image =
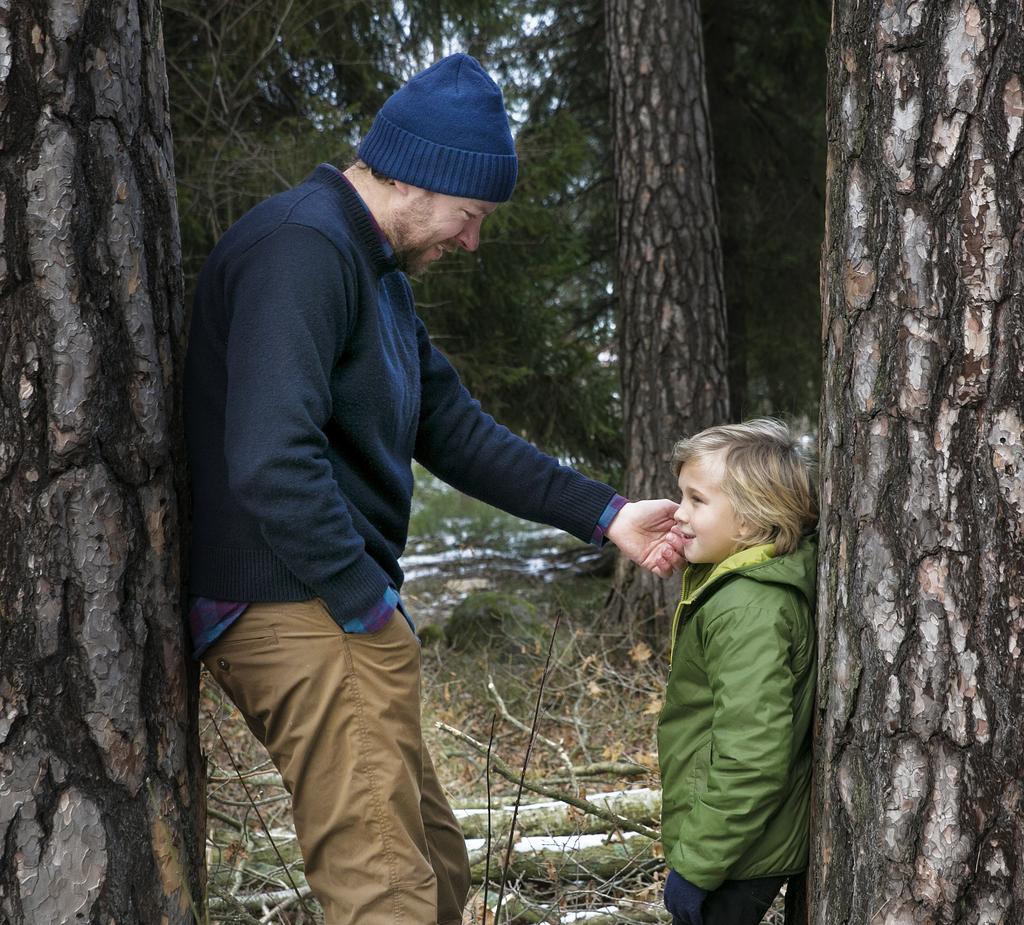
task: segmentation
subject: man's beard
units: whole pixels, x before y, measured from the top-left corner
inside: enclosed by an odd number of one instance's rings
[[[440,244],[446,250],[455,249],[446,242],[422,243],[420,236],[424,227],[429,225],[432,218],[432,208],[425,202],[419,202],[406,213],[395,217],[387,235],[393,247],[395,263],[399,269],[406,273],[415,275],[426,270],[430,263],[439,258],[430,256]]]
[[[409,247],[402,249],[395,249],[394,259],[398,269],[407,274],[414,275],[424,272],[434,260],[440,258],[427,259],[437,245],[431,245],[427,247]]]

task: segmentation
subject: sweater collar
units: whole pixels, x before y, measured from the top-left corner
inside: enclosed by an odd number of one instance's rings
[[[355,241],[367,258],[373,271],[379,277],[397,268],[393,249],[361,197],[347,178],[334,166],[324,163],[315,169],[309,179],[322,184],[334,191],[355,235]]]

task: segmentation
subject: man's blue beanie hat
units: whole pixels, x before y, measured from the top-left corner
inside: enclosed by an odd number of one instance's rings
[[[459,53],[442,59],[413,77],[386,101],[358,149],[359,159],[379,172],[411,185],[439,193],[500,203],[510,198],[517,177],[517,157],[500,89],[473,57]]]

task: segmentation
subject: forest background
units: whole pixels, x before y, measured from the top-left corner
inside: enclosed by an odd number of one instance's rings
[[[336,4],[315,0],[209,4],[171,0],[163,8],[187,302],[198,270],[221,233],[258,200],[299,181],[321,160],[345,168],[380,104],[412,74],[450,51],[466,50],[480,59],[502,86],[522,161],[516,194],[484,226],[480,249],[447,259],[413,282],[420,315],[483,406],[509,427],[599,478],[623,486],[625,446],[619,344],[615,180],[604,2],[513,2],[498,8],[481,3]],[[481,757],[449,730],[485,739],[490,716],[501,712],[495,751],[514,764],[527,748],[526,727],[554,612],[562,621],[531,778],[572,797],[625,786],[643,795],[616,807],[657,828],[658,785],[652,735],[665,680],[664,640],[605,612],[610,578],[581,549],[447,491],[420,471],[403,594],[427,640],[425,724],[442,779],[458,805],[482,805]],[[704,50],[727,318],[729,415],[734,421],[760,413],[786,416],[806,433],[816,431],[821,383],[819,265],[824,220],[825,56],[830,11],[823,0],[783,4],[761,0],[703,3]],[[200,719],[210,766],[210,898],[215,914],[304,920],[298,899],[306,888],[290,890],[284,871],[298,861],[283,792],[228,703],[206,683]],[[517,858],[507,912],[523,922],[605,910],[609,921],[657,920],[662,867],[647,838],[584,850],[579,840]],[[519,824],[520,835],[616,828],[606,822],[559,811]],[[282,857],[268,845],[252,803],[262,804]],[[255,791],[247,794],[233,779],[236,764],[254,775]],[[512,794],[510,782],[497,776],[491,785],[498,801]],[[478,891],[470,915],[476,921],[488,914]]]
[[[322,159],[344,166],[381,101],[415,70],[456,47],[475,53],[504,85],[524,166],[515,198],[485,224],[483,246],[414,281],[421,314],[487,409],[544,447],[640,498],[675,493],[667,457],[674,439],[714,422],[768,412],[820,423],[819,667],[809,900],[811,921],[999,925],[1022,920],[1024,826],[1024,479],[1024,0],[832,0],[832,4],[619,0],[597,4],[332,4],[324,0],[21,0],[0,0],[0,880],[0,922],[195,922],[313,922],[281,781],[213,685],[201,681],[184,632],[189,488],[179,398],[192,280],[215,239],[251,204],[299,180]],[[560,801],[517,822],[505,920],[617,922],[662,920],[653,731],[665,682],[665,627],[677,588],[458,496],[419,476],[402,591],[424,638],[424,724],[441,778],[461,810],[477,878],[493,905],[512,785],[501,770],[526,756],[532,715],[539,721],[528,781]],[[491,853],[479,831],[488,794],[497,806]],[[556,851],[527,841],[536,830],[570,837]],[[593,806],[607,788],[640,803]],[[488,918],[482,889],[471,901],[470,920]]]
[[[171,0],[163,6],[186,290],[221,232],[259,200],[299,181],[321,160],[345,167],[381,103],[410,76],[442,54],[464,49],[480,59],[503,87],[522,164],[515,196],[485,224],[479,252],[450,258],[413,283],[419,312],[472,391],[497,419],[594,474],[620,484],[623,446],[616,336],[615,209],[604,5],[593,0],[516,0],[498,7],[480,2],[329,3],[324,0],[280,0],[247,4]],[[830,9],[825,1],[718,0],[703,4],[706,64],[728,317],[730,407],[733,420],[769,412],[816,423],[820,388],[819,262],[824,220],[825,59]]]

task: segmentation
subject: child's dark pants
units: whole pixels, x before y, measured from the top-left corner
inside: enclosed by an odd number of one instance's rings
[[[747,880],[726,880],[719,888],[708,893],[701,908],[701,925],[758,925],[771,906],[787,877],[768,877]],[[674,925],[699,925],[674,918]]]

